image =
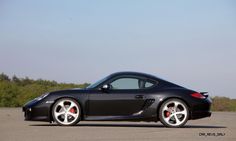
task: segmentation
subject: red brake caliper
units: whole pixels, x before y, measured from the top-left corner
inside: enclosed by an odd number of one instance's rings
[[[69,111],[72,113],[75,113],[75,109],[73,108],[72,107]]]
[[[166,117],[169,117],[171,113],[168,111],[166,113]]]
[[[166,111],[165,116],[168,117],[171,115],[171,112],[168,112],[171,110],[169,106],[167,113]]]

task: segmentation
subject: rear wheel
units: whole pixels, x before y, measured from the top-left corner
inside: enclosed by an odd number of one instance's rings
[[[60,125],[67,126],[75,125],[79,122],[81,113],[80,107],[78,103],[73,99],[68,98],[64,98],[59,100],[53,105],[52,112],[53,118],[56,123]]]
[[[182,100],[176,99],[170,99],[166,101],[161,105],[161,107],[159,111],[159,116],[161,123],[167,127],[181,127],[185,125],[188,120],[189,116],[189,112],[188,107]]]

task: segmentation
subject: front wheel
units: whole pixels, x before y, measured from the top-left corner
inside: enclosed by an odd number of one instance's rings
[[[52,115],[55,122],[60,125],[67,126],[75,125],[79,122],[81,113],[80,107],[78,103],[73,99],[68,98],[64,98],[59,100],[54,104],[54,105],[52,109]]]
[[[167,127],[181,127],[185,125],[188,120],[189,116],[189,112],[188,107],[182,100],[176,99],[170,99],[166,101],[161,105],[159,112],[159,116],[161,123]]]

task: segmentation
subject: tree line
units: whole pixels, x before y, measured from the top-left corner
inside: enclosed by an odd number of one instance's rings
[[[7,75],[1,72],[0,77],[0,107],[18,107],[23,106],[26,102],[35,98],[47,92],[72,88],[84,88],[88,86],[90,84],[86,83],[82,84],[62,83],[59,83],[55,81],[43,80],[42,79],[34,80],[27,77],[23,78],[19,78],[15,75],[11,78]]]
[[[81,84],[65,83],[59,83],[55,81],[44,80],[42,79],[34,80],[27,77],[23,78],[19,78],[15,75],[11,78],[7,75],[1,72],[0,77],[0,107],[18,107],[23,106],[26,102],[47,92],[66,89],[73,88],[84,88],[88,86],[90,84],[86,83]],[[236,99],[232,99],[225,97],[220,97],[216,96],[211,98],[213,102],[212,107],[211,107],[213,111],[236,111]]]

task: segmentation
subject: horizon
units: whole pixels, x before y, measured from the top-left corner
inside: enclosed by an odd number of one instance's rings
[[[14,75],[11,76],[3,72],[0,73],[0,74],[4,74],[8,76],[10,80],[11,78],[11,81],[14,76],[15,76],[19,79],[21,80],[25,79],[29,79],[35,81],[40,80],[51,81],[55,81],[57,83],[74,84],[79,84],[77,85],[84,84],[90,84],[88,86],[94,83],[88,82],[75,83],[69,82],[59,82],[55,80],[52,80],[40,78],[32,78],[27,76],[23,77],[19,77],[15,75]],[[229,98],[233,100],[236,99],[236,98],[233,98],[225,96],[216,95],[212,96],[211,95],[209,96],[213,98],[216,97],[224,97]],[[200,92],[199,90],[198,92]]]
[[[236,20],[235,16],[236,12],[236,2],[232,0],[220,1],[221,0],[197,1],[171,1],[173,2],[151,0],[145,1],[138,0],[132,1],[111,1],[107,0],[95,1],[71,1],[69,2],[57,0],[47,1],[29,1],[25,0],[19,1],[15,0],[11,1],[3,0],[0,4],[0,71],[10,76],[16,75],[21,78],[28,77],[34,79],[39,79],[54,80],[61,83],[74,83],[78,84],[87,82],[92,83],[112,73],[120,71],[134,71],[148,73],[185,87],[198,91],[208,91],[210,96],[223,96],[235,99],[234,88],[234,82],[236,82],[236,64],[234,61],[236,58]]]

